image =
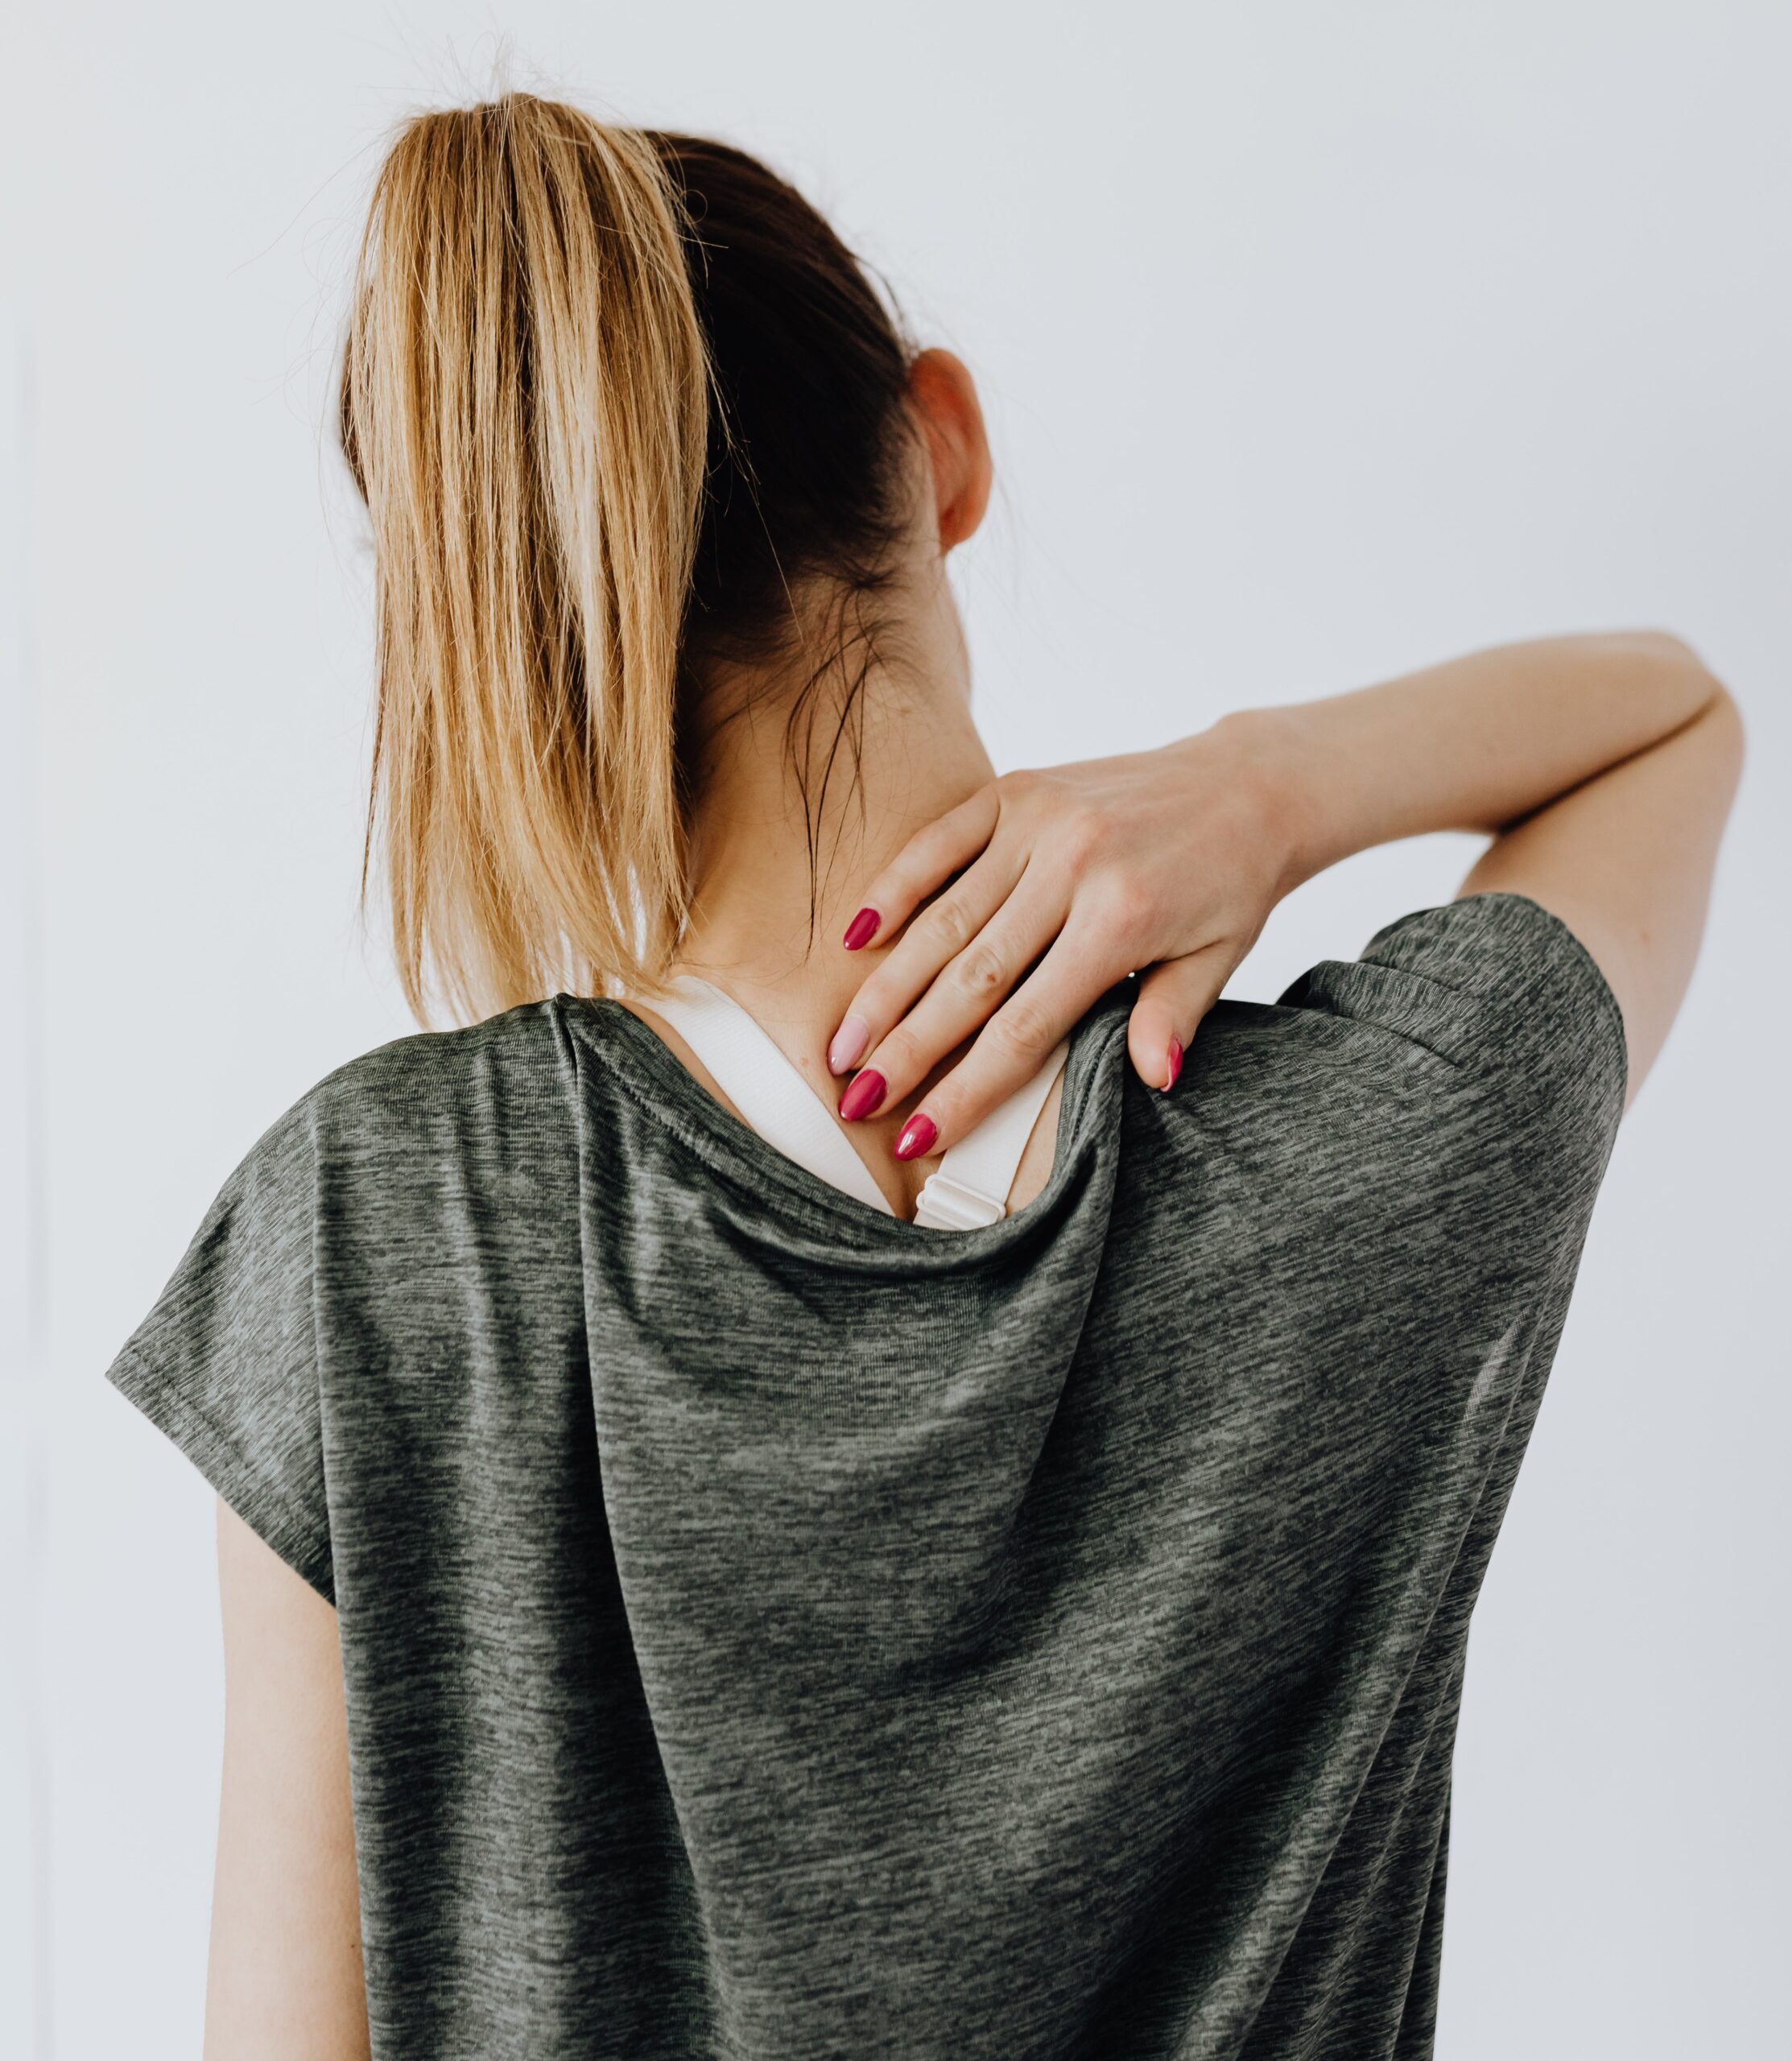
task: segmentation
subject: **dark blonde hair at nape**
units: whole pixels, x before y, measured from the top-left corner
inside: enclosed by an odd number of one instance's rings
[[[423,114],[403,126],[378,172],[357,273],[339,399],[341,442],[373,528],[378,697],[363,890],[382,836],[396,960],[407,1000],[423,1020],[433,996],[469,1018],[559,991],[655,993],[688,915],[689,709],[708,655],[753,660],[787,645],[796,584],[825,574],[845,594],[874,588],[897,531],[894,448],[910,354],[858,264],[809,204],[756,160],[718,142],[606,125],[572,106],[515,93],[478,107]]]

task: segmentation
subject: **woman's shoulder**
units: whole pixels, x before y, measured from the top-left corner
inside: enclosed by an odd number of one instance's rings
[[[1414,911],[1380,929],[1355,960],[1320,960],[1279,997],[1278,1009],[1293,1011],[1316,1041],[1331,1039],[1342,1058],[1402,1064],[1431,1076],[1459,1097],[1493,1096],[1511,1116],[1526,1109],[1541,1111],[1568,1097],[1616,1123],[1625,1097],[1626,1056],[1623,1018],[1612,991],[1590,953],[1558,916],[1523,894],[1487,892]]]
[[[1205,1188],[1232,1168],[1246,1185],[1258,1182],[1286,1216],[1333,1215],[1366,1224],[1378,1196],[1393,1210],[1429,1210],[1441,1223],[1535,1207],[1538,1226],[1589,1208],[1608,1159],[1625,1098],[1625,1047],[1619,1008],[1592,959],[1559,919],[1528,898],[1501,893],[1414,911],[1378,931],[1356,959],[1317,961],[1270,1003],[1222,1001],[1203,1023],[1181,1080],[1158,1118],[1169,1154]]]
[[[469,1101],[477,1103],[499,1094],[528,1095],[551,1090],[566,1064],[565,1036],[556,999],[526,1003],[469,1025],[408,1033],[378,1045],[334,1067],[304,1093],[287,1113],[342,1125],[426,1125]]]
[[[410,1033],[371,1048],[333,1067],[286,1108],[245,1154],[239,1179],[261,1167],[307,1163],[311,1174],[351,1185],[357,1172],[373,1176],[373,1192],[390,1198],[405,1185],[407,1178],[439,1179],[446,1168],[473,1158],[502,1163],[526,1147],[535,1149],[564,1130],[564,1084],[571,1065],[555,1004],[546,1001],[522,1005],[471,1025]]]
[[[214,1201],[206,1222],[250,1208],[262,1220],[289,1220],[357,1241],[363,1250],[416,1249],[448,1209],[468,1209],[493,1220],[568,1184],[543,1179],[560,1173],[576,1147],[567,1084],[572,1065],[553,1002],[528,1003],[468,1026],[408,1033],[340,1063],[291,1102],[242,1152]]]

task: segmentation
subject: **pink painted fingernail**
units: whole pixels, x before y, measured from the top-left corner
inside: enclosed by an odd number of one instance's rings
[[[827,1061],[830,1072],[836,1075],[844,1073],[857,1062],[865,1049],[869,1036],[869,1025],[855,1015],[849,1015],[841,1022],[828,1049]]]
[[[866,1069],[856,1075],[842,1095],[838,1105],[838,1113],[844,1121],[853,1121],[869,1116],[882,1103],[887,1088],[884,1076],[875,1069]]]
[[[1183,1056],[1183,1047],[1179,1041],[1173,1039],[1169,1041],[1167,1056],[1167,1077],[1164,1084],[1164,1092],[1167,1092],[1174,1087],[1181,1071]]]
[[[876,909],[867,907],[857,911],[845,931],[844,942],[846,949],[856,951],[865,945],[877,932],[881,919]]]
[[[933,1120],[923,1112],[915,1112],[906,1124],[894,1149],[896,1159],[907,1160],[923,1154],[931,1149],[938,1136],[938,1127]]]

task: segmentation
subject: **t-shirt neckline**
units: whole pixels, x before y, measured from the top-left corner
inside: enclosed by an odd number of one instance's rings
[[[723,1179],[751,1190],[769,1211],[812,1234],[862,1247],[876,1245],[967,1258],[1001,1249],[1060,1216],[1062,1201],[1100,1134],[1115,1087],[1131,998],[1122,985],[1099,1001],[1071,1030],[1055,1130],[1052,1167],[1043,1188],[1019,1209],[986,1226],[965,1230],[935,1229],[877,1210],[798,1165],[731,1113],[705,1090],[647,1024],[615,999],[558,993],[553,1004],[576,1039],[604,1059],[611,1078],[663,1129]]]

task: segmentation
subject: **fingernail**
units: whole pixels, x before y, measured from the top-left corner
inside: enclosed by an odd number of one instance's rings
[[[925,1113],[917,1112],[910,1117],[902,1130],[894,1147],[894,1155],[898,1159],[906,1160],[926,1154],[931,1147],[938,1137],[938,1126]]]
[[[853,1067],[864,1053],[869,1037],[869,1025],[855,1015],[849,1015],[841,1022],[828,1049],[827,1061],[830,1072],[838,1076]]]
[[[1183,1047],[1179,1041],[1173,1039],[1169,1041],[1167,1056],[1167,1077],[1164,1084],[1164,1092],[1167,1092],[1175,1086],[1182,1067],[1183,1055]]]
[[[880,918],[877,910],[868,907],[862,908],[854,915],[844,933],[844,942],[846,949],[857,951],[867,944],[875,934],[879,926]]]
[[[866,1069],[857,1074],[843,1094],[838,1105],[838,1113],[844,1121],[854,1121],[869,1115],[883,1102],[887,1085],[882,1075],[875,1069]]]

